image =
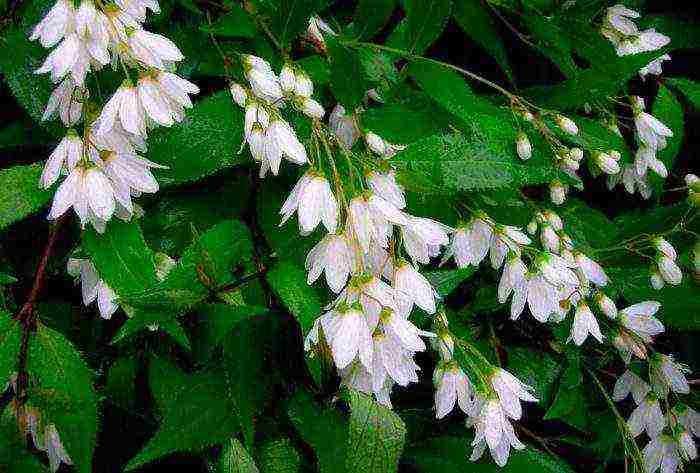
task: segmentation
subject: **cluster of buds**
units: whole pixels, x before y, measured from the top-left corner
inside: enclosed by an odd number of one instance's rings
[[[150,170],[158,166],[139,155],[146,150],[145,142],[148,130],[156,126],[170,126],[184,118],[184,109],[193,106],[188,95],[198,93],[199,89],[193,84],[171,72],[172,66],[184,57],[176,45],[166,38],[142,29],[148,10],[159,12],[158,2],[137,0],[106,5],[88,0],[82,0],[77,7],[71,0],[59,0],[31,33],[30,39],[39,41],[46,49],[56,46],[36,73],[50,73],[53,82],[59,84],[49,99],[44,115],[45,120],[57,113],[67,127],[73,127],[83,118],[83,136],[70,129],[49,158],[40,181],[42,187],[49,188],[63,175],[67,175],[57,190],[48,219],[56,219],[72,207],[83,225],[90,223],[100,232],[104,231],[106,222],[115,215],[123,219],[130,219],[137,208],[130,199],[143,193],[155,193],[159,187]],[[94,115],[84,113],[90,95],[85,86],[86,75],[110,64],[120,64],[127,77],[100,112]],[[138,69],[138,80],[133,83],[127,68]]]
[[[623,56],[659,50],[670,42],[670,38],[651,28],[641,31],[633,20],[640,17],[639,13],[619,4],[607,9],[601,28],[601,34],[611,42],[616,49],[618,56]],[[662,62],[670,59],[669,54],[664,54],[640,70],[640,74],[643,79],[649,74],[660,75],[662,71]]]
[[[676,262],[677,254],[673,246],[664,238],[659,236],[652,239],[651,243],[656,252],[655,264],[650,270],[650,280],[651,286],[657,290],[663,288],[666,283],[673,285],[677,285],[681,283],[682,277],[682,272]]]

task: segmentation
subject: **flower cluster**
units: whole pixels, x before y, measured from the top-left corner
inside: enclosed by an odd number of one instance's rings
[[[58,84],[50,98],[44,114],[46,120],[56,113],[68,128],[83,120],[83,134],[78,134],[72,127],[48,159],[40,183],[45,188],[52,186],[63,175],[68,175],[58,187],[48,219],[56,219],[72,207],[83,225],[90,223],[101,233],[113,215],[126,220],[139,211],[131,199],[143,193],[155,193],[159,186],[151,172],[152,168],[161,167],[140,156],[146,149],[147,131],[156,126],[170,126],[183,119],[185,109],[193,106],[189,95],[200,92],[197,86],[171,72],[173,65],[184,58],[176,45],[163,36],[149,32],[142,27],[148,10],[159,12],[157,1],[133,0],[104,5],[90,0],[82,0],[77,6],[70,0],[59,0],[31,33],[30,39],[39,41],[46,48],[55,47],[36,73],[50,73],[53,82]],[[126,78],[99,113],[94,113],[87,84],[86,76],[109,64],[116,68],[120,64]],[[131,77],[130,70],[136,75],[136,81]]]
[[[601,28],[601,34],[615,46],[617,54],[622,56],[659,50],[670,42],[670,38],[651,28],[641,31],[633,20],[640,17],[639,13],[619,4],[607,9]],[[670,60],[669,54],[664,54],[640,70],[640,74],[642,78],[650,74],[655,75],[661,74],[662,61]]]

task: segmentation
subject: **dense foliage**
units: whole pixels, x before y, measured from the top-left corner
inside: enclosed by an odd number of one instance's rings
[[[0,472],[160,471],[185,464],[194,471],[241,472],[606,472],[671,473],[696,469],[700,406],[692,373],[698,358],[690,343],[700,326],[700,179],[693,174],[694,126],[700,106],[700,82],[695,82],[691,51],[700,48],[700,27],[686,16],[652,13],[644,0],[363,0],[19,0],[0,3],[3,122],[0,139]]]

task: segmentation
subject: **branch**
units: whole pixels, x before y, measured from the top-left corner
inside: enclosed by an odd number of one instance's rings
[[[22,327],[22,334],[17,365],[17,389],[15,394],[18,402],[21,406],[26,400],[27,396],[28,377],[27,368],[29,350],[29,343],[31,335],[36,329],[37,323],[36,313],[34,309],[34,305],[44,286],[46,267],[51,254],[61,226],[65,218],[61,217],[51,226],[49,236],[36,272],[33,285],[27,300],[15,317]]]

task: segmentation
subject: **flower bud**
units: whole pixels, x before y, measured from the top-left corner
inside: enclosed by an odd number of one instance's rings
[[[232,96],[235,103],[244,108],[246,105],[247,97],[247,93],[245,89],[239,83],[232,82],[230,86],[230,91]]]
[[[691,187],[691,188],[699,183],[700,183],[700,179],[697,175],[693,174],[687,174],[684,179],[687,186]]]
[[[561,205],[565,202],[568,189],[568,187],[557,180],[551,182],[549,186],[550,196],[551,201],[556,205]]]
[[[613,319],[617,318],[618,311],[615,304],[613,300],[611,299],[605,294],[601,292],[597,292],[594,299],[599,308],[608,318]]]
[[[572,135],[576,135],[580,132],[574,121],[569,118],[562,115],[558,115],[555,120],[561,130]]]
[[[524,132],[520,132],[517,137],[516,145],[517,151],[518,156],[523,160],[527,160],[531,158],[532,154],[532,147],[530,142],[527,136]]]
[[[310,98],[304,98],[301,106],[303,113],[310,117],[318,119],[322,119],[325,114],[325,110],[319,103],[314,100]]]
[[[652,239],[652,244],[655,249],[664,255],[673,260],[677,259],[677,254],[674,247],[664,238],[660,236]]]
[[[372,132],[368,132],[365,136],[365,139],[370,149],[375,153],[382,156],[385,154],[387,146],[385,141],[381,137],[376,134]]]
[[[672,285],[677,285],[681,283],[682,277],[682,272],[674,260],[664,255],[659,257],[657,261],[658,268],[664,281]]]
[[[657,290],[658,290],[662,289],[665,285],[665,283],[661,275],[658,271],[655,270],[650,272],[650,283],[651,287]]]
[[[606,174],[616,174],[620,172],[620,166],[617,159],[615,159],[615,156],[608,153],[598,153],[594,155],[594,161],[599,168]]]
[[[280,85],[282,89],[285,93],[291,93],[295,90],[296,80],[295,74],[293,69],[291,65],[285,64],[282,69],[280,73],[279,78]]]
[[[576,147],[569,149],[568,157],[575,161],[579,162],[583,159],[584,155],[583,149]]]
[[[295,94],[304,97],[310,97],[313,93],[314,88],[313,83],[310,78],[305,72],[301,71],[297,71],[296,78],[295,91],[294,89]]]

